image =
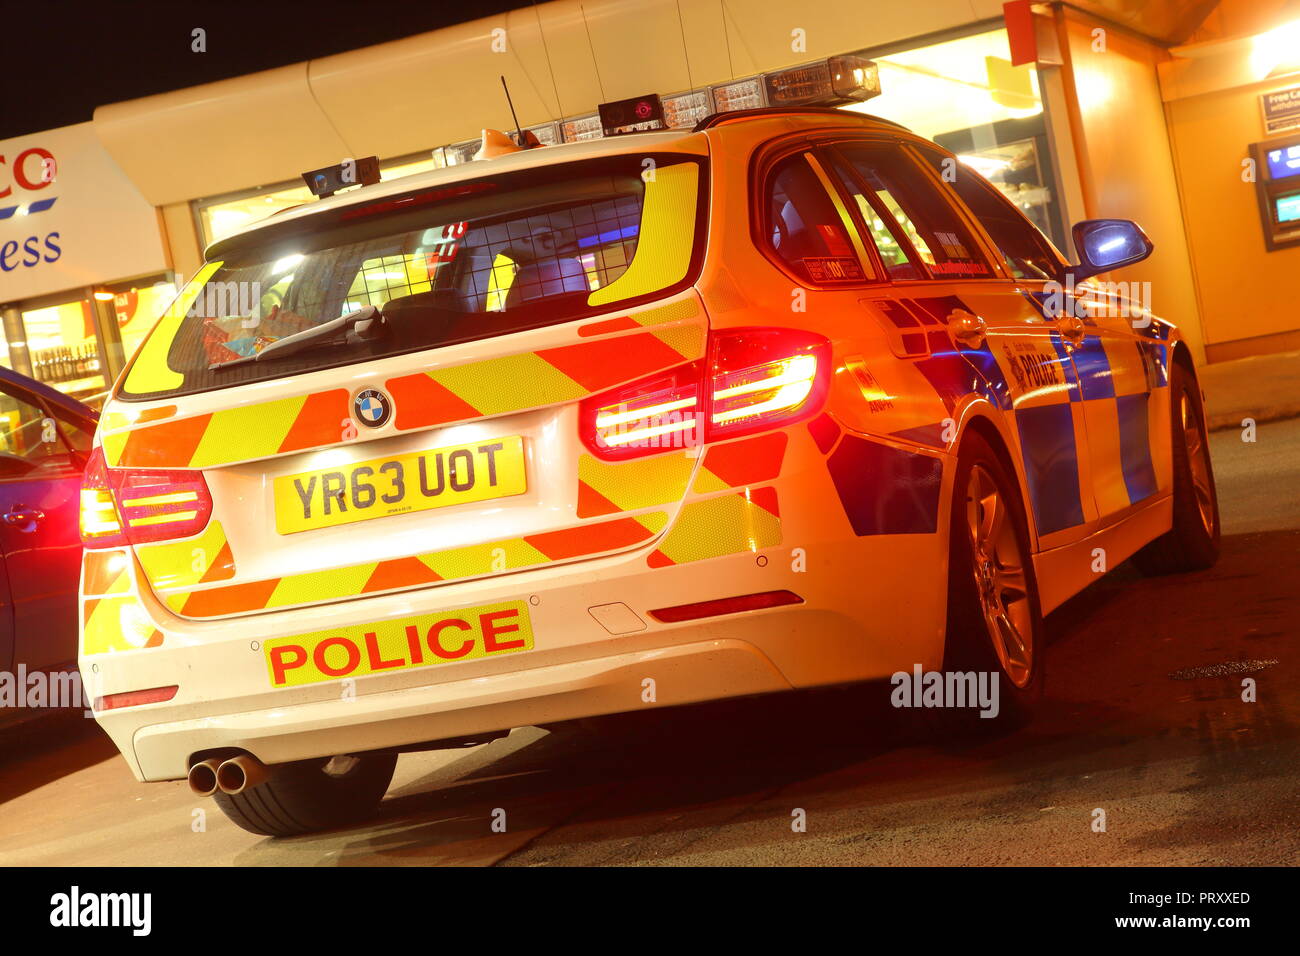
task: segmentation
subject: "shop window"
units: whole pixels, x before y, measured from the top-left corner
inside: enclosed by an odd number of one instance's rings
[[[892,221],[891,236],[903,237],[933,278],[987,278],[995,276],[975,241],[945,197],[934,188],[897,146],[846,145],[838,148],[858,179],[858,188],[864,190],[879,215],[886,216]]]
[[[150,330],[177,293],[176,284],[160,276],[153,280],[145,280],[127,287],[109,289],[113,294],[113,307],[123,348],[124,359],[129,361]]]
[[[815,283],[838,281],[863,281],[865,277],[832,199],[804,156],[800,154],[789,157],[778,164],[770,175],[767,185],[765,224],[765,237],[774,251],[796,277]]]
[[[1044,237],[1024,219],[1001,193],[974,171],[933,149],[921,148],[922,154],[982,225],[1000,252],[1008,269],[1015,278],[1050,280],[1059,272],[1061,262]]]
[[[67,394],[82,398],[102,391],[106,386],[94,325],[93,306],[88,298],[48,307],[24,311],[22,315],[33,376]]]
[[[867,102],[844,107],[895,121],[957,155],[958,159],[983,175],[1059,247],[1064,245],[1063,217],[1053,177],[1049,140],[1037,72],[1032,64],[1013,66],[1006,30],[996,29],[901,51],[858,50],[878,65],[882,93]]]

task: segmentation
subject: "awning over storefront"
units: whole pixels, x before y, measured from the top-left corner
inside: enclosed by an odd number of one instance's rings
[[[99,137],[152,204],[164,205],[296,178],[299,172],[357,155],[404,156],[439,144],[475,138],[483,126],[508,127],[512,124],[498,76],[506,76],[520,121],[525,126],[595,111],[598,103],[652,92],[673,93],[840,53],[1002,19],[1001,0],[925,0],[904,4],[865,4],[857,0],[829,0],[792,9],[788,0],[735,0],[683,3],[670,0],[559,0],[442,30],[271,71],[101,107],[93,117]]]

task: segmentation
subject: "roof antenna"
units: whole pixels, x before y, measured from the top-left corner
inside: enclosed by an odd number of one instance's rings
[[[500,77],[503,88],[515,127],[514,142],[521,147],[525,146],[524,140],[513,104],[504,75]]]

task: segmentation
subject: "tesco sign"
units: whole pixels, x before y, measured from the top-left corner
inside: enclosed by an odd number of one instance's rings
[[[97,139],[91,122],[0,141],[0,303],[65,291],[83,296],[87,287],[127,279],[144,278],[167,270],[158,211],[148,203]]]
[[[8,158],[0,152],[0,200],[20,199],[18,203],[8,202],[0,207],[0,219],[30,215],[33,211],[42,212],[53,206],[58,197],[37,198],[28,204],[21,203],[24,195],[45,189],[55,182],[58,164],[52,152],[40,146],[31,146],[16,155],[10,168],[11,181],[7,182],[3,179]],[[21,267],[28,268],[57,261],[63,252],[58,244],[60,237],[58,231],[51,231],[43,235],[36,233],[21,239],[9,239],[0,245],[0,271],[9,272]],[[15,187],[21,192],[15,196]]]

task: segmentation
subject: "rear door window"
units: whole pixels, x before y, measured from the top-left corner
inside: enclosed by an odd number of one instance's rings
[[[839,181],[854,202],[864,232],[874,243],[890,279],[924,279],[926,274],[911,243],[904,234],[902,228],[881,201],[862,186],[859,177],[849,170],[845,162],[834,154],[828,153],[829,162]]]
[[[220,242],[208,252],[213,265],[200,288],[185,290],[183,313],[165,317],[145,344],[120,393],[126,400],[185,394],[562,323],[671,294],[689,285],[703,255],[704,173],[703,157],[655,154],[654,176],[643,176],[643,155],[563,164],[337,208]],[[372,306],[380,319],[355,329],[347,325],[317,339],[312,330]],[[292,347],[272,346],[294,335],[305,336]]]
[[[801,152],[779,161],[768,174],[765,187],[763,237],[769,248],[797,279],[815,284],[865,281],[865,276],[844,223],[830,194]]]
[[[70,454],[59,426],[46,410],[21,393],[0,390],[0,481],[60,478],[79,474],[77,463]]]
[[[1001,254],[1008,269],[1016,279],[1053,279],[1063,264],[1045,237],[990,183],[971,168],[951,157],[932,149],[917,147],[920,152],[984,228]]]
[[[910,247],[919,263],[932,278],[993,278],[995,274],[976,241],[946,198],[898,146],[886,144],[841,144],[836,148],[843,158],[859,192],[867,199],[874,215],[882,219],[889,241]]]

